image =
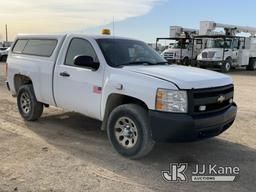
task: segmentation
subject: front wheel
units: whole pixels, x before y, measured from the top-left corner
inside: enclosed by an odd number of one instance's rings
[[[1,57],[1,61],[4,62],[8,61],[7,60],[7,55],[5,55]]]
[[[147,111],[139,105],[131,104],[126,104],[118,107],[112,111],[108,120],[107,131],[109,140],[116,151],[120,154],[131,159],[136,159],[141,158],[145,156],[153,149],[155,142],[153,141]]]
[[[232,59],[231,58],[227,58],[223,64],[222,64],[221,68],[221,72],[226,73],[230,72],[232,65]]]

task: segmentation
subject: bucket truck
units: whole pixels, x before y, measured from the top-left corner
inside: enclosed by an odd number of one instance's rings
[[[256,70],[256,28],[243,26],[231,25],[226,24],[216,23],[212,21],[202,21],[200,24],[200,29],[199,36],[196,36],[195,39],[199,38],[204,40],[205,44],[205,48],[197,57],[197,62],[200,67],[220,67],[221,71],[225,73],[229,72],[232,68],[241,67],[245,67],[249,70]],[[236,36],[240,33],[247,33],[250,35],[247,37]],[[216,32],[216,28],[220,28],[224,29],[224,33],[220,33]]]
[[[171,42],[167,48],[160,54],[170,63],[180,63],[185,65],[189,65],[190,64],[193,59],[194,61],[198,51],[199,54],[198,48],[197,50],[195,45],[194,47],[193,40],[193,36],[199,34],[199,31],[195,29],[184,28],[180,26],[171,26],[170,29],[170,36],[167,38],[157,38],[156,44],[157,42],[157,45],[160,40],[166,40],[171,41]]]

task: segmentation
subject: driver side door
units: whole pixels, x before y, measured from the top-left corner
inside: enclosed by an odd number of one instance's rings
[[[239,47],[239,43],[238,39],[234,39],[232,43],[232,56],[233,62],[235,62],[236,63],[238,59]]]
[[[100,65],[99,69],[96,71],[83,67],[74,65],[74,58],[79,55],[84,55],[89,56],[93,58],[95,62],[99,62],[98,57],[95,50],[95,41],[93,45],[93,41],[82,37],[68,37],[69,39],[65,51],[61,51],[62,53],[66,53],[61,60],[57,61],[57,64],[55,72],[54,87],[55,98],[57,105],[66,109],[81,113],[85,115],[89,116],[93,118],[100,119],[100,107],[102,90],[103,74],[104,70],[102,65]]]

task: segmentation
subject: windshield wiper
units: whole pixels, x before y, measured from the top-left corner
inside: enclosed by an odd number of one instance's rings
[[[157,65],[168,64],[168,62],[160,62],[154,63],[147,61],[138,61],[136,62],[130,62],[122,64],[117,65],[117,67],[120,67],[132,65]]]
[[[166,61],[162,61],[164,62],[158,62],[153,64],[158,65],[162,65],[163,64],[168,65],[168,62]]]

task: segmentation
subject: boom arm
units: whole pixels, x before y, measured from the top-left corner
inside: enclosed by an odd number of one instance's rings
[[[191,38],[192,35],[198,35],[199,31],[195,29],[185,28],[184,28],[180,26],[171,26],[170,29],[170,38]]]
[[[243,33],[248,33],[252,36],[255,36],[256,34],[256,28],[244,26],[232,25],[226,24],[216,23],[212,21],[201,21],[200,24],[200,30],[199,34],[202,35],[213,35],[216,28],[222,28],[225,30],[225,34],[230,36],[234,36],[238,33],[245,32]]]

